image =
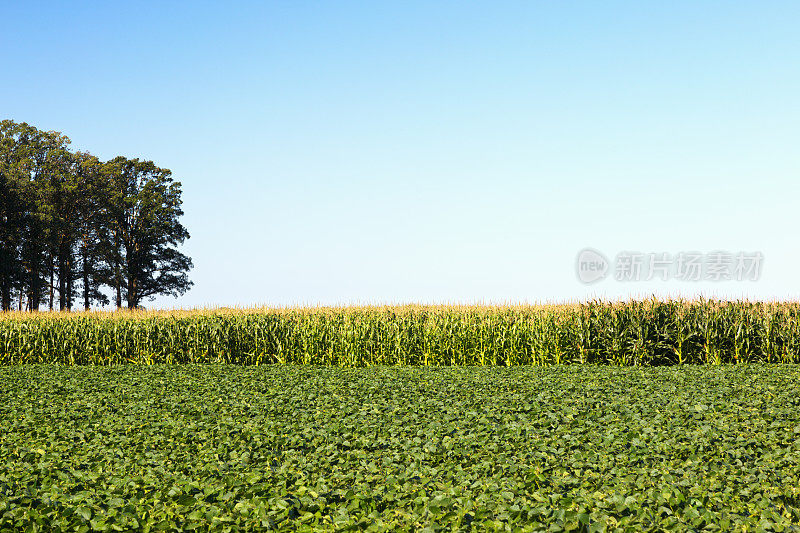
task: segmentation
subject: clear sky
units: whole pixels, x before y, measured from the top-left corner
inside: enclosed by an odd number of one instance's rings
[[[148,159],[171,170],[184,187],[185,224],[192,236],[183,249],[194,259],[194,288],[180,299],[160,299],[147,306],[260,305],[432,302],[537,302],[652,294],[797,299],[800,286],[800,210],[800,5],[796,2],[228,2],[52,2],[0,2],[0,116],[69,135],[74,147],[107,159],[120,155]],[[613,262],[620,251],[668,253],[717,251],[763,253],[759,281],[616,281]],[[612,264],[608,278],[588,286],[576,277],[576,256],[586,246],[602,251]]]

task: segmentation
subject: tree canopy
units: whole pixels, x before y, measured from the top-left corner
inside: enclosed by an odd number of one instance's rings
[[[0,303],[3,310],[38,310],[46,305],[49,309],[71,310],[78,299],[86,310],[93,304],[107,305],[113,299],[117,307],[135,308],[158,295],[180,296],[193,285],[187,276],[193,261],[177,249],[190,235],[179,219],[182,215],[181,183],[173,179],[170,170],[158,167],[151,161],[120,157],[104,162],[89,153],[69,150],[70,140],[59,132],[42,131],[25,123],[3,120],[0,124]]]

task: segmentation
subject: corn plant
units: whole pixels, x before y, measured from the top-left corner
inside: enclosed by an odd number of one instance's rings
[[[231,363],[249,365],[279,363],[316,364],[351,367],[381,365],[469,365],[506,366],[574,363],[655,366],[675,364],[710,364],[752,362],[800,363],[800,303],[699,300],[648,300],[620,302],[596,301],[561,305],[328,307],[65,313],[5,313],[0,315],[0,364],[55,363],[68,365],[138,363]]]

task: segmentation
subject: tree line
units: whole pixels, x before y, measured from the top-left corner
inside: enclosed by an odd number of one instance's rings
[[[42,308],[70,310],[79,305],[88,310],[93,304],[108,305],[113,300],[117,307],[137,308],[143,300],[159,295],[182,295],[192,284],[186,273],[192,268],[192,260],[177,249],[190,235],[179,220],[182,215],[181,183],[173,180],[170,170],[157,167],[153,162],[121,157],[104,162],[89,153],[69,150],[70,140],[60,132],[40,130],[25,123],[3,120],[0,124],[0,302],[3,310],[38,310]]]

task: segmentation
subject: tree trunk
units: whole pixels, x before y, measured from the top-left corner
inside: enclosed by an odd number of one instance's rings
[[[83,288],[84,310],[88,311],[90,307],[90,298],[89,275],[88,257],[85,244],[82,248],[82,266]]]
[[[11,283],[8,275],[4,275],[2,281],[0,284],[0,297],[2,300],[2,311],[9,311],[11,308]]]
[[[121,284],[121,280],[119,278],[119,273],[117,273],[116,282],[116,305],[117,309],[121,308],[122,306]],[[117,270],[118,272],[118,268],[117,266]]]
[[[62,311],[66,308],[67,292],[67,281],[69,273],[67,271],[65,258],[61,250],[59,250],[59,277],[58,281],[59,303],[59,310]],[[51,289],[51,311],[52,309],[52,287]],[[52,285],[52,272],[51,274],[51,287]]]
[[[66,309],[70,312],[72,307],[73,289],[73,265],[71,257],[67,262],[67,269],[68,273],[67,284],[67,288]]]
[[[41,281],[38,270],[34,268],[30,272],[29,292],[27,306],[29,311],[38,311],[41,303],[41,290],[40,283]]]
[[[127,290],[127,302],[129,310],[138,307],[137,294],[136,279],[129,275],[128,285]]]
[[[120,240],[119,235],[115,230],[114,237],[114,251],[115,255],[114,258],[116,298],[116,306],[118,310],[122,307],[122,298],[121,291],[122,281],[120,259]]]
[[[54,306],[54,260],[51,253],[51,257],[49,261],[49,310],[52,311]]]

